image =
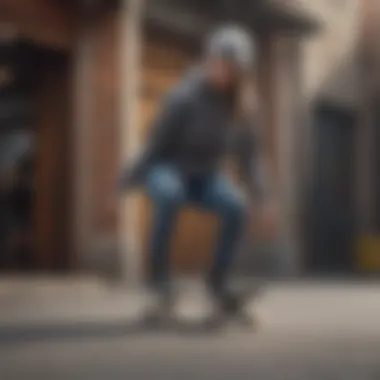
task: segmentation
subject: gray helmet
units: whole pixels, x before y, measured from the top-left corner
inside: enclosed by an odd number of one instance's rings
[[[256,58],[255,46],[253,40],[248,32],[239,26],[230,25],[219,28],[215,31],[206,39],[205,52],[206,57],[213,57],[228,60],[238,65],[241,70],[249,70],[255,62]]]

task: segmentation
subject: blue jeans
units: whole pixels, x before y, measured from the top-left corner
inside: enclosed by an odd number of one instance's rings
[[[212,267],[209,275],[208,284],[212,292],[219,294],[225,290],[226,278],[243,231],[245,225],[247,208],[244,198],[239,190],[229,180],[219,173],[199,177],[187,178],[174,166],[162,164],[153,167],[147,175],[146,186],[149,196],[153,200],[154,210],[153,225],[150,240],[150,253],[151,257],[150,276],[151,285],[159,290],[168,284],[169,276],[169,249],[170,239],[179,209],[186,204],[191,204],[212,212],[217,213],[220,218],[220,226],[219,235]]]

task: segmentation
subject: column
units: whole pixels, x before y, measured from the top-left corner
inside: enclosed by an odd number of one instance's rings
[[[120,49],[121,53],[120,108],[120,139],[121,165],[131,161],[136,155],[140,148],[140,139],[138,113],[139,115],[139,79],[140,71],[143,17],[144,0],[124,0],[122,5]],[[141,235],[139,219],[141,210],[139,197],[135,195],[129,195],[121,201],[119,217],[119,250],[121,261],[122,278],[133,284],[139,283],[142,273]]]
[[[299,223],[301,200],[300,187],[301,171],[299,154],[302,141],[297,142],[299,130],[299,105],[301,96],[299,86],[299,67],[298,40],[294,37],[273,36],[272,45],[272,56],[274,67],[273,93],[274,97],[274,137],[275,157],[277,173],[279,201],[280,205],[279,258],[280,270],[285,274],[294,274],[299,271],[301,258],[300,245],[300,236]]]

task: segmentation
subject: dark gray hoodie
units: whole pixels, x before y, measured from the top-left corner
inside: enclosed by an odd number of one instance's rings
[[[132,167],[125,169],[120,180],[120,188],[124,190],[131,186],[142,185],[148,172],[153,165],[160,163],[167,163],[177,166],[184,176],[190,177],[207,175],[218,169],[223,158],[227,155],[234,155],[239,163],[242,176],[251,192],[256,196],[262,196],[267,194],[266,184],[258,169],[258,146],[253,126],[250,121],[246,120],[240,126],[234,126],[231,99],[215,90],[209,85],[202,69],[197,68],[190,71],[177,86],[165,98],[160,113],[155,121],[145,150]]]

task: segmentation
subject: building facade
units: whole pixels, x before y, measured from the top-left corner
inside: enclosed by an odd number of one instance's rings
[[[323,120],[322,125],[338,119],[354,132],[363,118],[358,87],[357,49],[362,24],[361,1],[342,2],[274,1],[247,2],[231,1],[105,1],[91,2],[71,1],[13,0],[2,2],[0,16],[4,30],[13,30],[12,44],[20,49],[27,49],[31,61],[29,76],[36,78],[28,97],[34,111],[29,123],[35,134],[38,165],[36,175],[37,196],[35,208],[35,257],[38,268],[48,270],[67,268],[78,270],[122,273],[128,277],[144,272],[146,245],[150,214],[149,201],[141,194],[130,197],[117,208],[110,208],[108,200],[113,196],[115,180],[123,163],[140,149],[163,94],[176,83],[182,74],[199,56],[201,39],[210,28],[222,21],[239,21],[251,30],[259,45],[259,86],[262,99],[263,140],[270,157],[281,206],[281,221],[278,233],[280,253],[293,271],[301,271],[308,266],[318,265],[309,259],[311,247],[326,239],[326,232],[320,227],[329,216],[319,214],[328,200],[312,196],[328,193],[331,188],[345,199],[341,209],[354,204],[355,222],[358,208],[362,213],[360,221],[365,225],[365,203],[368,199],[357,177],[365,174],[353,167],[338,166],[351,161],[341,158],[354,156],[356,161],[363,158],[356,146],[349,151],[350,137],[339,128],[315,129],[316,121]],[[173,243],[173,265],[179,272],[196,272],[207,266],[211,258],[211,247],[217,225],[212,215],[200,215],[191,210],[184,210]],[[330,178],[334,178],[320,159],[325,156],[336,163],[335,173],[350,173],[338,180],[355,192],[347,194]],[[341,150],[317,142],[335,140]]]

